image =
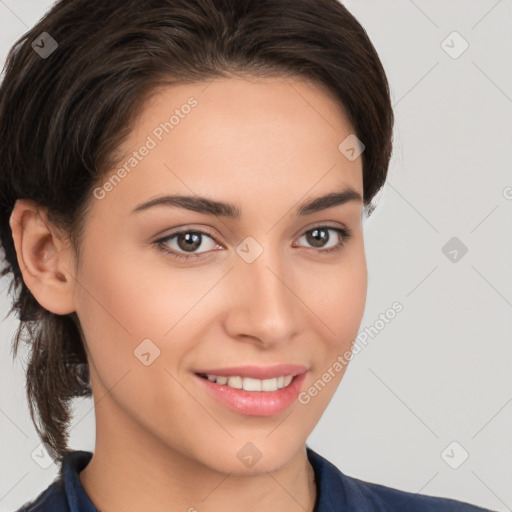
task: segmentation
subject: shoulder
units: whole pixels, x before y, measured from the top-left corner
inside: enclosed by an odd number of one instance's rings
[[[452,499],[412,493],[355,478],[344,474],[334,465],[314,451],[307,447],[308,458],[314,469],[317,488],[317,505],[314,512],[362,511],[371,512],[492,512],[468,503]]]
[[[60,478],[51,484],[35,498],[27,502],[15,512],[62,512],[68,510],[65,498],[62,479]]]
[[[345,481],[345,486],[356,496],[372,505],[376,511],[388,512],[400,510],[402,512],[489,512],[488,509],[483,509],[471,504],[453,499],[412,493],[374,483],[364,481],[344,475]]]
[[[80,482],[79,473],[87,464],[90,460],[92,456],[91,452],[79,450],[75,450],[64,453],[62,462],[59,466],[59,471],[53,482],[35,498],[27,502],[15,512],[66,512],[73,510],[96,511],[87,496]]]

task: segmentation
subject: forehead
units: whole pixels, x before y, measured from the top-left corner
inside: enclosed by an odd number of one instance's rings
[[[354,132],[343,106],[327,88],[318,84],[296,78],[275,77],[271,78],[218,78],[209,82],[179,84],[155,89],[143,106],[134,124],[133,130],[123,145],[129,152],[150,135],[159,143],[163,142],[172,152],[172,143],[190,144],[183,149],[189,149],[191,144],[196,148],[208,146],[211,150],[221,142],[232,143],[230,148],[233,154],[243,142],[241,149],[248,153],[253,146],[250,138],[257,136],[259,142],[271,142],[274,133],[278,133],[282,138],[267,145],[272,149],[277,143],[284,149],[291,145],[296,152],[298,144],[305,139],[314,142],[324,138],[326,146],[332,141],[337,142],[340,136],[346,136]],[[315,148],[310,144],[304,148],[311,152]],[[287,137],[282,137],[284,132],[288,133]]]
[[[206,82],[159,87],[147,100],[134,123],[132,131],[121,147],[120,156],[114,167],[106,174],[104,182],[124,167],[123,177],[108,193],[110,202],[121,198],[131,205],[162,192],[185,192],[189,194],[209,195],[229,194],[231,200],[278,190],[299,198],[321,181],[321,192],[349,185],[356,189],[362,189],[362,160],[349,161],[338,149],[341,142],[353,132],[343,107],[326,89],[305,80],[282,78],[224,78]]]

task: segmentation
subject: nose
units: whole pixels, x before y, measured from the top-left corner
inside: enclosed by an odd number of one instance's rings
[[[243,258],[236,258],[235,267],[230,273],[229,280],[229,298],[226,302],[229,309],[226,316],[226,330],[232,338],[246,339],[250,338],[262,346],[269,347],[287,343],[300,329],[300,318],[304,317],[304,305],[301,298],[293,292],[296,286],[293,269],[278,252],[265,249],[261,255],[251,263],[246,262]]]

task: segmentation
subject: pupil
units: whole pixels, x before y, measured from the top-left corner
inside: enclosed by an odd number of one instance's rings
[[[192,250],[196,249],[200,246],[201,238],[200,234],[196,233],[186,233],[178,236],[178,245],[183,249],[188,250],[188,249]],[[185,244],[179,243],[185,239]]]
[[[327,230],[323,229],[315,229],[310,232],[311,234],[311,240],[308,239],[308,243],[316,247],[320,247],[324,244],[329,240],[329,236]],[[319,235],[322,234],[324,235]]]

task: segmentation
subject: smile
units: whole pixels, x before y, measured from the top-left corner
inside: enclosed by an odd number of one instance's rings
[[[282,367],[278,373],[275,368],[269,369],[245,371],[245,373],[253,373],[251,377],[236,375],[237,371],[233,368],[220,370],[226,375],[218,375],[210,371],[195,372],[195,377],[202,390],[216,402],[239,414],[251,416],[272,416],[283,412],[295,402],[309,372],[296,373],[300,370],[293,370],[289,367]],[[254,373],[260,373],[261,378],[256,378]],[[266,373],[273,373],[273,376],[261,375]],[[238,370],[243,374],[243,370]]]
[[[260,379],[238,376],[221,376],[202,374],[197,374],[201,377],[210,381],[211,382],[237,389],[243,389],[247,391],[256,391],[269,392],[278,390],[288,386],[294,377],[290,375],[283,375],[275,378],[265,379]]]

